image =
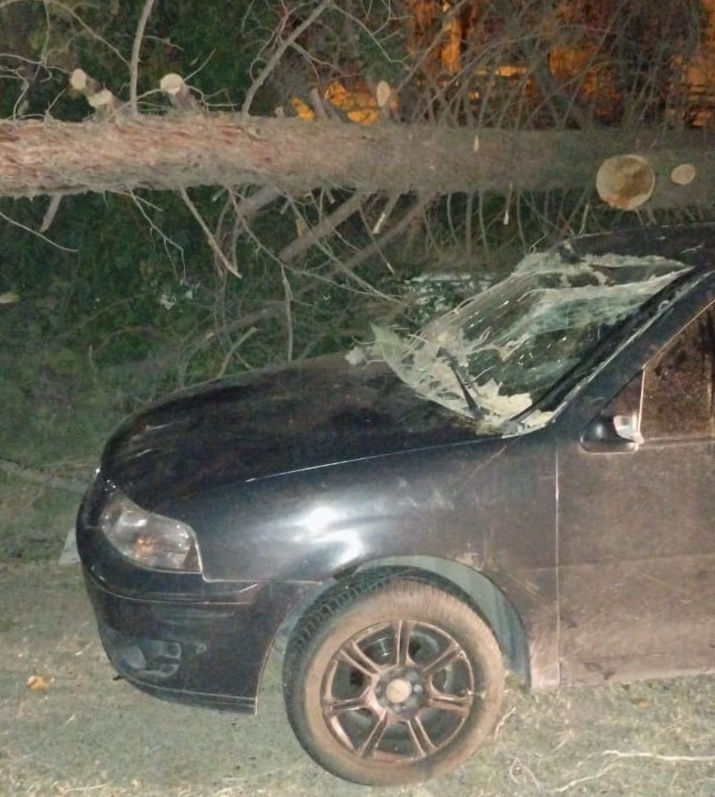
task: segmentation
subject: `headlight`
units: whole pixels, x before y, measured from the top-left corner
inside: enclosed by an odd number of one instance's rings
[[[120,491],[116,491],[111,496],[100,517],[99,525],[101,530],[110,542],[119,552],[132,561],[144,567],[162,570],[187,571],[200,572],[200,560],[193,530],[187,525],[177,520],[143,510]]]

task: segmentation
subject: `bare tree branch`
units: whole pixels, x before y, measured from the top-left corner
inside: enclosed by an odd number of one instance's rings
[[[281,250],[278,256],[280,260],[286,263],[293,263],[302,256],[313,246],[323,238],[336,230],[338,226],[359,210],[368,197],[363,194],[356,193],[349,199],[345,201],[331,214],[323,218],[321,222],[310,229]]]
[[[263,186],[249,196],[243,197],[235,204],[235,211],[236,215],[241,221],[245,223],[256,213],[274,201],[281,196],[281,191],[271,186]]]
[[[370,258],[381,253],[386,245],[403,234],[419,215],[434,201],[435,197],[431,195],[418,198],[413,205],[402,217],[398,222],[369,245],[345,262],[344,267],[347,271],[351,272]]]
[[[247,117],[256,94],[285,53],[296,41],[324,12],[328,8],[333,5],[334,0],[323,0],[314,10],[286,39],[282,40],[260,73],[254,80],[245,98],[241,112],[243,116]]]
[[[132,114],[136,116],[138,112],[137,99],[137,95],[140,53],[146,27],[154,6],[155,0],[145,0],[137,26],[133,42],[130,64],[129,106]]]
[[[61,194],[55,194],[51,196],[50,202],[46,211],[39,229],[39,233],[44,233],[49,229],[60,206],[63,195]]]

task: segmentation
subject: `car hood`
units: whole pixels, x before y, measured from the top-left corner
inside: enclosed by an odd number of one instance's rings
[[[384,363],[350,364],[342,354],[312,359],[295,365],[252,372],[211,386],[175,395],[130,418],[111,436],[102,458],[102,477],[117,485],[145,507],[155,510],[201,491],[324,465],[474,439],[477,433],[473,422],[424,398],[403,383]]]

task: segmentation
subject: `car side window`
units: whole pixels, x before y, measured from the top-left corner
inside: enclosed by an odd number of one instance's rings
[[[697,437],[712,437],[715,432],[715,305],[711,305],[691,322],[662,350],[645,366],[640,423],[640,430],[645,440],[669,439]]]

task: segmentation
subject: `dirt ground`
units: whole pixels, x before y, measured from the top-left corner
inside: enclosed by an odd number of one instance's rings
[[[95,797],[241,797],[249,795],[330,795],[336,797],[365,794],[373,790],[340,781],[313,765],[292,737],[281,704],[278,657],[271,662],[258,717],[173,705],[146,696],[115,677],[101,649],[77,565],[61,566],[54,561],[0,562],[0,796],[89,794]],[[510,693],[507,712],[493,743],[452,776],[418,786],[379,790],[386,797],[405,794],[412,797],[564,794],[575,795],[685,795],[715,796],[715,678],[702,677],[622,686],[562,690],[559,694],[525,695],[516,687]]]

